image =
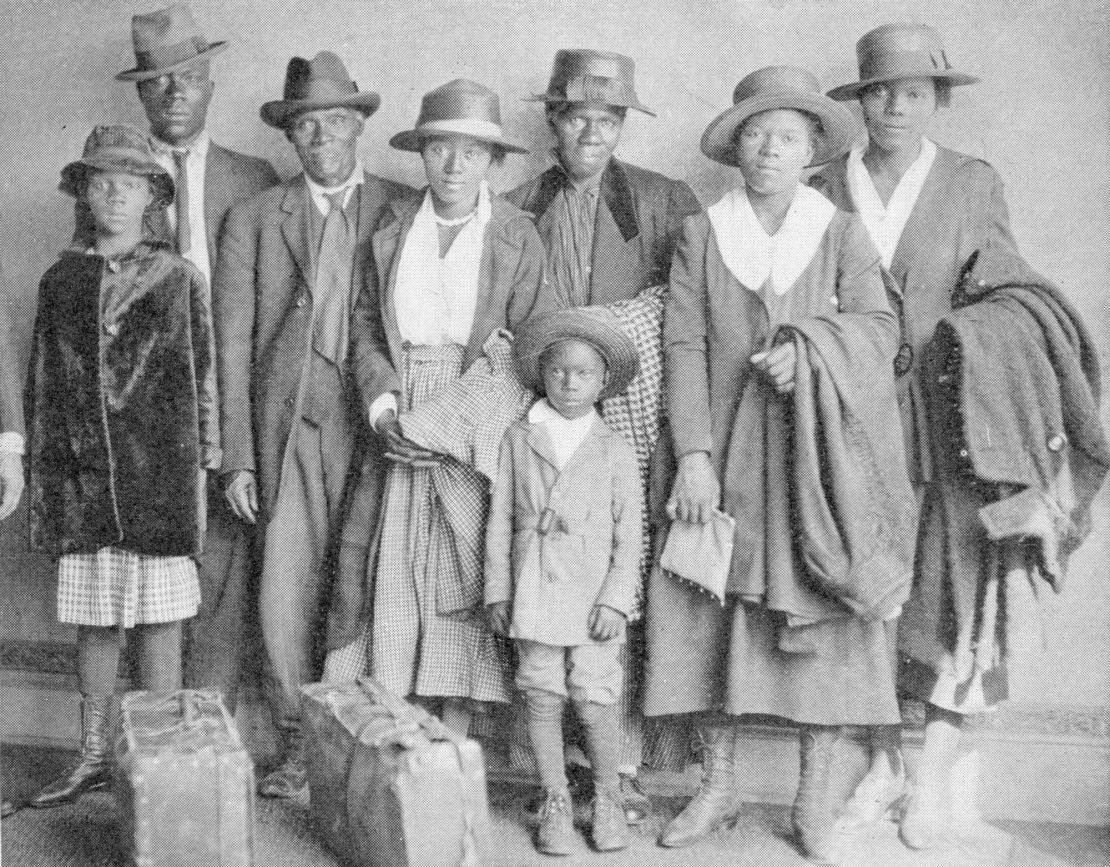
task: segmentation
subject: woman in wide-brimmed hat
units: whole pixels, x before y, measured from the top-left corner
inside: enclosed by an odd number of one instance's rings
[[[708,125],[701,150],[714,161],[740,168],[744,184],[688,222],[672,266],[664,332],[668,416],[677,467],[666,509],[671,521],[703,524],[717,508],[735,519],[735,539],[723,604],[668,571],[653,572],[648,591],[648,651],[645,711],[648,715],[688,714],[697,720],[705,747],[703,784],[693,800],[662,832],[663,846],[687,846],[736,816],[733,759],[740,714],[756,713],[786,718],[800,725],[801,775],[792,817],[801,848],[812,861],[833,863],[836,784],[831,779],[835,749],[845,724],[893,723],[899,719],[885,624],[908,592],[912,505],[899,436],[887,421],[897,411],[891,365],[897,342],[897,324],[884,288],[878,255],[857,217],[838,210],[825,198],[801,182],[805,168],[832,160],[849,148],[857,127],[849,111],[823,95],[813,74],[794,67],[771,67],[751,73],[736,86],[733,105]],[[836,522],[817,517],[824,507]]]
[[[416,126],[391,138],[393,147],[421,155],[429,185],[421,193],[395,201],[373,238],[373,266],[367,269],[364,315],[357,317],[354,346],[356,374],[372,427],[380,434],[392,463],[385,485],[374,576],[369,656],[371,675],[399,694],[428,700],[450,725],[465,730],[472,702],[508,702],[509,684],[502,643],[489,631],[482,617],[481,552],[489,483],[471,467],[425,449],[405,438],[397,415],[434,398],[481,357],[488,338],[500,329],[512,329],[555,299],[543,300],[544,249],[530,217],[489,190],[486,173],[507,154],[526,151],[502,133],[498,95],[478,83],[456,79],[424,95]],[[452,520],[451,506],[465,511],[465,520]]]
[[[979,79],[953,68],[936,29],[924,24],[883,24],[858,39],[858,80],[835,88],[828,95],[839,101],[859,100],[869,139],[820,171],[810,182],[841,208],[859,213],[901,298],[902,341],[895,363],[908,464],[926,514],[933,463],[920,370],[923,351],[938,321],[952,309],[952,298],[964,266],[975,252],[988,247],[1016,254],[1000,178],[989,163],[935,144],[925,135],[937,110],[948,105],[952,88],[976,83]],[[902,840],[915,849],[934,845],[941,822],[941,794],[955,756],[963,715],[985,710],[1005,694],[1002,670],[972,672],[964,690],[955,689],[961,679],[952,663],[955,647],[939,647],[931,637],[940,633],[934,618],[941,607],[932,600],[917,600],[923,585],[919,579],[901,622],[902,652],[910,661],[899,677],[902,691],[928,702],[925,743],[914,789],[901,829]],[[872,731],[873,765],[844,812],[847,822],[875,821],[902,796],[906,784],[897,726]],[[961,623],[971,612],[952,612]]]

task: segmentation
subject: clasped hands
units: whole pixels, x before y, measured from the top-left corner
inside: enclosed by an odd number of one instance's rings
[[[588,622],[589,633],[592,640],[599,642],[604,642],[619,638],[624,633],[627,619],[622,612],[601,603],[595,603],[591,611]],[[486,609],[489,626],[496,635],[508,636],[510,631],[510,604],[507,600],[489,604]]]

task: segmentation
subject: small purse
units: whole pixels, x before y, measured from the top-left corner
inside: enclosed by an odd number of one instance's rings
[[[674,521],[670,524],[660,560],[660,568],[686,581],[711,594],[719,603],[724,604],[726,582],[730,571],[735,531],[735,518],[718,510],[714,510],[709,521],[703,524]]]

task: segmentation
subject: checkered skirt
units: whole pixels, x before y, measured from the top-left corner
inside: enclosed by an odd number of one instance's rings
[[[173,622],[195,616],[200,602],[200,590],[195,560],[188,556],[153,556],[108,546],[93,553],[66,554],[60,558],[58,566],[58,620],[64,623],[92,626],[113,626],[129,628],[137,624]]]

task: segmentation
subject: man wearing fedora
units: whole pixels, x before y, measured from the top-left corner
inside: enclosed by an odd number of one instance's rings
[[[310,61],[296,56],[288,64],[283,98],[261,106],[262,120],[285,133],[298,154],[304,172],[232,209],[224,229],[213,283],[223,435],[227,444],[223,465],[227,499],[235,515],[260,527],[261,577],[259,588],[259,618],[273,684],[272,709],[284,742],[284,762],[258,784],[262,796],[293,797],[305,788],[305,773],[299,686],[317,679],[320,648],[317,644],[349,472],[357,466],[358,410],[348,363],[348,345],[353,300],[363,281],[370,236],[389,202],[409,190],[365,172],[357,153],[358,137],[381,101],[378,93],[360,92],[338,56],[325,50]],[[370,460],[363,469],[373,471],[378,462]]]
[[[509,200],[534,216],[547,251],[549,274],[555,292],[565,306],[602,305],[635,297],[644,289],[668,282],[672,254],[681,234],[684,219],[702,210],[689,185],[615,158],[629,107],[654,117],[654,113],[639,101],[634,84],[634,60],[616,53],[589,49],[564,49],[557,52],[546,93],[530,98],[546,104],[546,117],[555,139],[555,165],[507,195]],[[651,805],[635,784],[636,770],[642,759],[641,721],[630,700],[636,678],[641,644],[634,629],[629,642],[628,691],[622,702],[623,752],[621,759],[622,785],[630,822],[646,821]]]
[[[116,80],[134,82],[149,123],[154,155],[175,181],[177,195],[174,207],[157,213],[153,230],[200,270],[210,286],[220,231],[230,207],[279,182],[277,174],[266,160],[228,150],[211,141],[205,128],[207,112],[215,85],[210,76],[210,59],[227,48],[224,41],[208,43],[186,6],[177,4],[132,18],[132,30],[136,67],[117,74]],[[230,709],[234,711],[243,655],[243,609],[250,569],[250,529],[232,515],[214,482],[208,492],[207,532],[199,572],[203,602],[197,616],[187,622],[185,633],[184,681],[186,686],[212,688],[221,691]]]

